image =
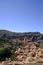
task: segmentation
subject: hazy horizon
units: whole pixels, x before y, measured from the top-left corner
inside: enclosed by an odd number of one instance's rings
[[[0,30],[8,30],[14,32],[38,32],[43,33],[43,0],[0,0]]]

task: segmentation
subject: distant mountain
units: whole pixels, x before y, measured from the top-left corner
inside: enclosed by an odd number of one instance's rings
[[[38,41],[38,42],[42,40],[43,40],[43,34],[42,34],[39,32],[27,32],[21,33],[13,32],[6,30],[0,30],[0,39],[1,39],[5,38],[10,40],[11,39],[21,38],[25,38],[33,41]]]

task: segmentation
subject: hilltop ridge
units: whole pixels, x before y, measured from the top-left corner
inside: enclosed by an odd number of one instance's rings
[[[23,38],[32,39],[30,40],[34,41],[43,40],[43,34],[42,34],[39,32],[26,32],[22,33],[21,31],[21,33],[13,32],[6,30],[0,30],[0,38],[4,37],[3,36],[8,39],[14,39],[19,38]],[[33,39],[34,39],[35,40],[33,40]]]

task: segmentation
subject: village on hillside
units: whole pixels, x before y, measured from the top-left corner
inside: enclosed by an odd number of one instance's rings
[[[30,40],[25,39],[21,40],[17,40],[18,42],[22,42],[24,46],[19,48],[15,51],[14,56],[14,58],[15,56],[14,61],[8,61],[0,63],[0,65],[12,65],[19,64],[20,65],[25,64],[29,63],[27,64],[32,63],[43,63],[43,48],[40,48],[38,43],[37,42],[33,42]],[[16,41],[15,40],[15,42],[16,42]]]
[[[15,61],[18,61],[24,63],[32,63],[43,62],[43,49],[39,48],[39,44],[35,42],[33,42],[30,40],[25,40],[24,38],[24,46],[22,48],[18,48],[17,52],[16,50],[15,53]]]

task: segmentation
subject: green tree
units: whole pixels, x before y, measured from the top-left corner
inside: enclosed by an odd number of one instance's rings
[[[10,49],[6,48],[2,49],[0,49],[0,61],[2,61],[6,59],[6,58],[10,58],[12,53],[11,53]]]

